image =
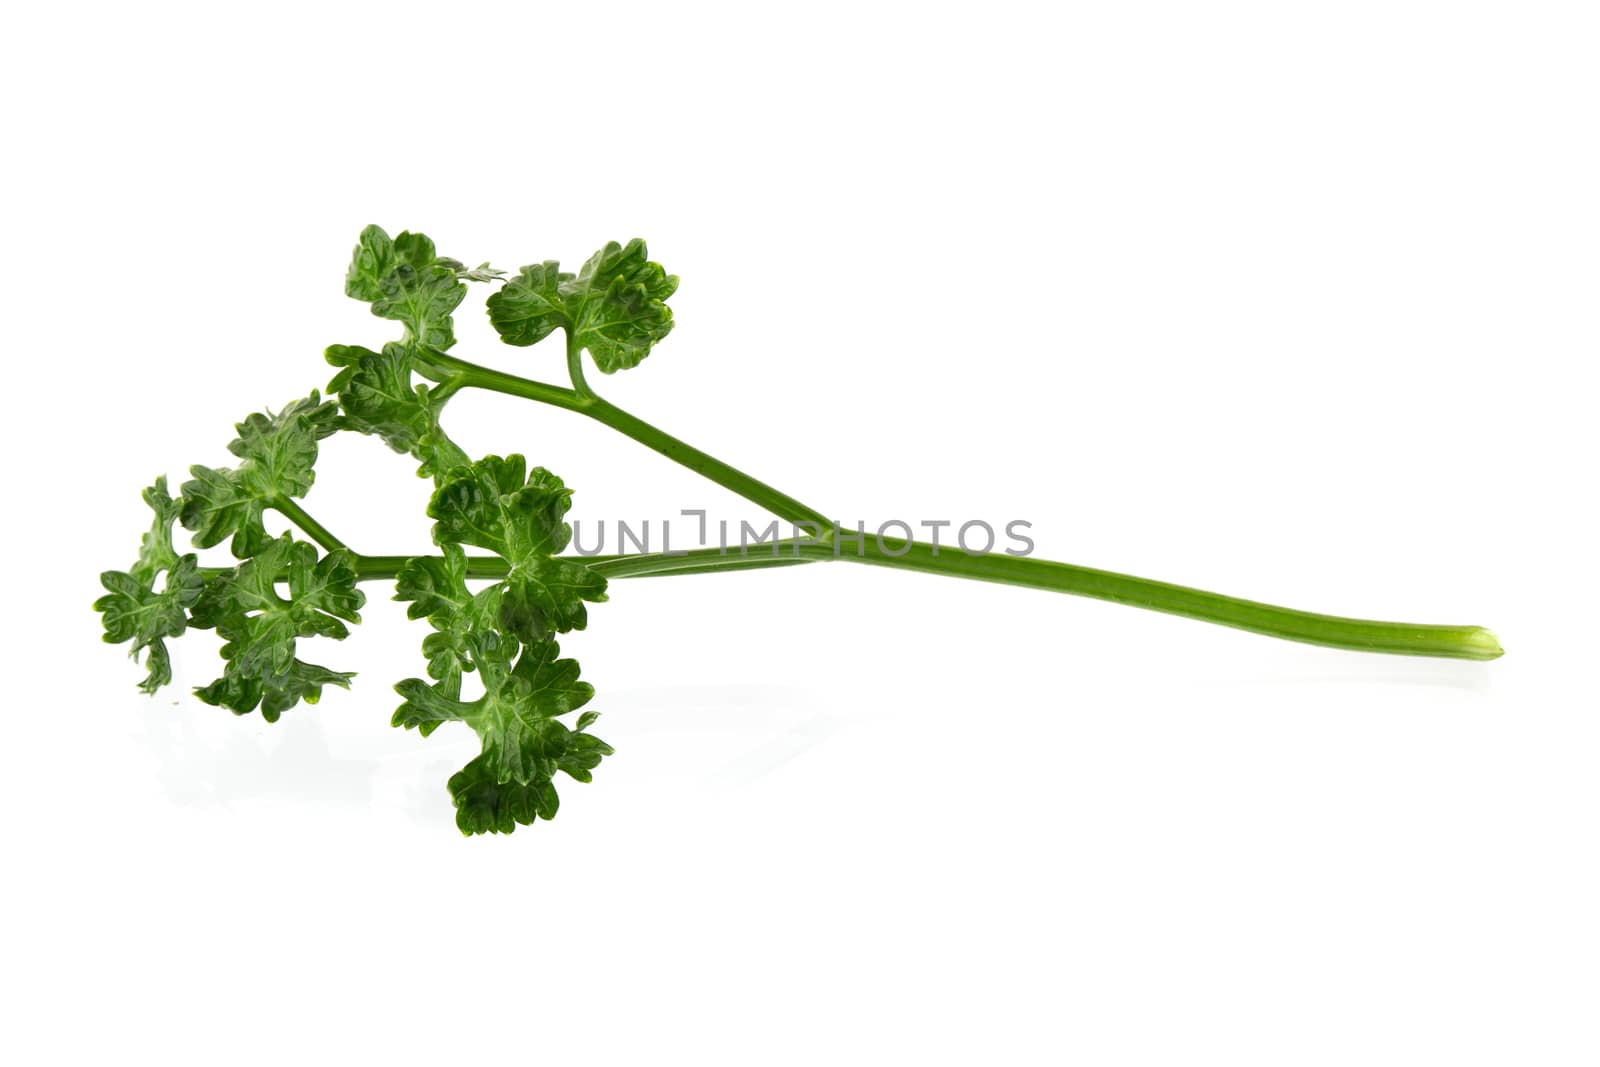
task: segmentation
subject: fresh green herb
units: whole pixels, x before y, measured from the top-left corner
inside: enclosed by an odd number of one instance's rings
[[[409,615],[432,628],[422,642],[427,677],[402,680],[393,724],[426,736],[444,722],[465,722],[481,739],[482,752],[447,783],[464,833],[505,832],[557,813],[557,773],[585,783],[612,748],[589,731],[598,714],[584,709],[594,694],[574,660],[560,658],[557,635],[587,627],[589,605],[606,601],[608,580],[842,560],[1060,591],[1176,614],[1290,640],[1363,651],[1486,660],[1502,654],[1494,635],[1481,627],[1386,623],[1313,614],[1064,563],[1000,554],[973,555],[915,541],[842,534],[824,514],[601,399],[584,379],[584,351],[604,375],[638,366],[674,327],[667,301],[679,282],[650,259],[643,240],[607,244],[573,274],[546,260],[514,275],[440,256],[427,236],[363,230],[346,278],[346,293],[403,327],[403,336],[378,349],[334,344],[325,356],[336,369],[325,400],[316,389],[275,413],[253,413],[236,426],[233,468],[194,467],[175,500],[162,476],[143,495],[155,516],[131,568],[102,574],[106,595],[95,601],[109,642],[129,642],[148,670],[140,688],[151,693],[173,678],[167,642],[191,627],[214,630],[224,639],[222,674],[195,692],[203,701],[274,721],[297,702],[316,703],[325,685],[348,687],[352,674],[301,660],[301,639],[344,639],[365,601],[358,583],[391,580]],[[581,413],[706,477],[808,533],[754,554],[717,549],[584,557],[568,555],[571,492],[555,474],[516,455],[471,458],[449,438],[440,419],[449,399],[462,389],[486,389]],[[342,431],[378,436],[396,452],[410,455],[435,488],[427,508],[438,555],[369,555],[352,551],[299,505],[313,487],[320,440]],[[507,344],[529,347],[561,331],[570,386],[547,384],[455,358],[453,317],[471,282],[501,285],[487,300],[490,321]],[[200,550],[227,543],[236,563],[212,567],[174,549],[171,530],[180,521]],[[262,516],[275,510],[310,540],[267,534]],[[474,674],[482,695],[465,700],[462,680]]]

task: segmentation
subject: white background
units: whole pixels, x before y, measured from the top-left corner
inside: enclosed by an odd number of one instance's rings
[[[1594,479],[1600,228],[1599,37],[1592,4],[1387,2],[1367,4],[595,5],[39,5],[7,16],[4,65],[7,523],[3,1037],[11,1062],[362,1062],[1332,1064],[1591,1064],[1600,1060]],[[1305,647],[1083,600],[845,565],[623,584],[564,647],[581,657],[615,754],[590,786],[567,785],[559,818],[504,838],[461,838],[443,783],[477,746],[465,729],[424,740],[386,725],[424,632],[376,585],[358,633],[315,658],[361,677],[272,727],[188,697],[218,668],[210,633],[177,644],[178,686],[148,701],[121,649],[98,643],[97,573],[133,560],[152,476],[225,461],[233,421],[325,383],[324,345],[383,342],[395,329],[340,292],[350,245],[364,223],[427,231],[446,254],[510,268],[640,234],[681,282],[676,331],[639,370],[599,382],[607,397],[844,519],[1031,519],[1040,554],[1323,611],[1495,627],[1510,653],[1492,665],[1372,657]],[[507,398],[464,395],[449,422],[469,452],[521,450],[575,485],[578,518],[756,512],[599,426]],[[427,485],[373,439],[328,441],[308,508],[362,551],[422,550]],[[461,356],[556,379],[556,350],[499,347],[475,306],[461,312]]]

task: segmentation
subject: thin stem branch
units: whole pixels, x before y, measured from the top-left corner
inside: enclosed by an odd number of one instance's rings
[[[783,492],[665,432],[598,397],[583,409],[585,414],[751,502],[791,524],[811,528],[820,534],[833,530],[833,524],[820,512]]]
[[[785,566],[813,562],[811,558],[791,554],[786,556],[758,555],[739,556],[725,553],[720,549],[704,549],[681,553],[646,553],[585,556],[575,555],[559,557],[581,563],[608,579],[694,574]],[[358,581],[393,580],[413,556],[395,555],[361,556],[353,560]],[[470,579],[500,580],[510,572],[507,562],[498,556],[467,556],[466,561],[466,577]]]
[[[565,335],[568,373],[574,389],[581,397],[592,398],[596,395],[589,386],[585,378],[582,355],[584,349],[570,329],[565,329]]]
[[[286,497],[279,497],[271,502],[268,506],[277,511],[308,535],[319,547],[328,552],[347,547],[343,542],[313,518],[291,499]]]
[[[428,364],[458,381],[463,388],[479,388],[524,398],[582,413],[756,504],[787,522],[827,532],[833,525],[822,513],[750,475],[698,449],[593,394],[588,395],[483,367],[442,353],[429,352]]]
[[[456,388],[473,387],[520,397],[572,411],[585,411],[591,402],[570,389],[524,378],[479,365],[436,351],[430,351],[427,357],[428,369],[439,371],[436,381],[456,381]]]
[[[353,561],[358,581],[391,580],[396,578],[407,562],[415,558],[427,557],[428,553],[418,553],[414,555],[357,555]],[[510,571],[507,561],[497,556],[468,556],[467,561],[467,578],[504,579]]]

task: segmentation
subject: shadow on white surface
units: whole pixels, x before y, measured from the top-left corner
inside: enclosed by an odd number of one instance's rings
[[[367,807],[372,801],[374,779],[382,764],[380,760],[340,757],[331,750],[325,729],[312,714],[268,725],[223,714],[215,723],[188,714],[169,714],[169,708],[153,707],[142,717],[143,737],[164,793],[177,804],[195,807],[227,807],[237,802],[271,797],[324,805]]]
[[[653,776],[678,776],[684,766],[697,766],[704,781],[731,785],[761,779],[821,744],[842,728],[844,722],[828,713],[822,693],[802,687],[749,684],[733,684],[619,690],[606,696],[607,714],[596,727],[598,733],[621,745],[606,733],[607,718],[616,725],[617,737],[628,736],[630,750],[641,750],[640,763],[660,770],[640,772]]]
[[[1264,664],[1249,674],[1209,680],[1209,685],[1259,685],[1304,684],[1410,686],[1488,694],[1492,689],[1493,670],[1484,663],[1415,657],[1369,655],[1360,653],[1331,654],[1323,650],[1306,649],[1304,656],[1270,666]]]
[[[371,738],[333,736],[315,708],[272,724],[225,714],[188,714],[160,703],[143,705],[138,733],[163,793],[173,804],[195,808],[223,808],[265,800],[402,813],[406,823],[429,826],[452,826],[454,815],[444,783],[479,751],[478,739],[468,729],[450,723],[427,739],[403,734],[399,750],[386,742],[370,748]],[[806,688],[762,685],[726,685],[636,689],[607,694],[605,712],[595,731],[616,745],[637,781],[682,780],[686,770],[703,787],[738,785],[766,777],[824,742],[845,724],[825,710],[822,695]],[[363,754],[349,757],[338,750],[359,747]]]

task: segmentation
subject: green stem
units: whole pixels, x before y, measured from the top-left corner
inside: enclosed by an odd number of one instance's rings
[[[840,560],[1072,594],[1187,617],[1292,641],[1360,651],[1481,660],[1496,659],[1503,651],[1492,632],[1476,626],[1410,624],[1349,618],[1290,609],[1163,582],[1042,559],[994,554],[971,555],[959,549],[918,542],[868,536],[858,545],[830,544],[804,539],[781,542],[769,556],[730,554],[720,549],[695,550],[685,556],[639,555],[616,558],[597,569],[613,578],[790,564],[807,560]]]
[[[608,579],[704,573],[766,568],[815,562],[816,558],[800,555],[795,546],[816,543],[808,540],[780,542],[784,555],[775,555],[765,550],[745,555],[716,548],[689,550],[685,552],[575,555],[557,557],[581,563]],[[356,555],[352,561],[359,581],[393,580],[412,557],[403,555]],[[508,563],[499,556],[467,556],[466,561],[466,578],[500,580],[508,575]]]
[[[641,577],[650,574],[690,573],[794,563],[805,560],[842,560],[859,563],[1059,592],[1182,616],[1303,643],[1402,656],[1444,656],[1453,659],[1497,659],[1502,650],[1493,633],[1475,625],[1421,625],[1410,622],[1383,622],[1302,611],[1139,577],[1048,560],[993,553],[978,555],[916,541],[866,536],[859,545],[823,544],[807,540],[781,542],[771,555],[742,555],[704,548],[672,558],[657,553],[616,558],[596,568],[609,577]]]
[[[591,402],[570,389],[528,379],[479,365],[430,349],[426,358],[427,366],[417,366],[418,370],[436,377],[438,381],[450,383],[454,390],[465,387],[474,387],[529,399],[568,410],[583,412]]]
[[[648,553],[575,558],[609,579],[697,574],[840,560],[1065,593],[1191,618],[1292,641],[1358,651],[1477,660],[1497,659],[1503,652],[1493,632],[1477,626],[1411,624],[1349,618],[1290,609],[1163,582],[1047,560],[998,554],[970,555],[961,550],[868,535],[859,546],[832,545],[810,539],[795,539],[741,552],[714,548],[691,550],[682,554]],[[358,570],[361,578],[393,577],[406,557],[359,557]],[[503,559],[476,557],[468,560],[468,577],[498,579],[507,573]]]
[[[596,396],[584,411],[587,415],[768,511],[788,523],[810,527],[821,533],[832,531],[833,525],[824,515],[792,497],[645,422]]]
[[[594,398],[595,394],[585,379],[582,359],[583,349],[570,329],[565,329],[568,374],[574,389],[581,397]]]
[[[1497,659],[1503,652],[1493,632],[1477,626],[1411,624],[1359,619],[1301,611],[1147,579],[1053,561],[996,554],[970,555],[917,542],[864,538],[860,555],[845,553],[840,558],[864,563],[1067,593],[1195,619],[1292,641],[1358,651],[1480,660]]]
[[[582,413],[754,503],[787,522],[816,528],[821,533],[832,529],[832,523],[818,511],[590,393],[584,396],[576,391],[526,379],[467,362],[443,353],[429,352],[428,363],[465,388],[479,388],[533,400]]]
[[[530,399],[587,415],[796,525],[815,526],[820,537],[782,544],[783,555],[730,554],[722,549],[701,549],[682,554],[640,554],[584,560],[602,574],[619,578],[669,574],[692,574],[836,559],[1066,593],[1187,617],[1292,641],[1369,652],[1482,660],[1495,659],[1503,653],[1493,633],[1480,627],[1424,625],[1356,619],[1295,610],[1158,581],[1052,561],[995,554],[973,555],[920,542],[870,537],[846,554],[833,524],[819,512],[595,396],[532,381],[436,353],[429,360],[461,387],[476,387]],[[484,560],[468,564],[472,577],[503,576],[503,563]],[[579,366],[573,383],[583,384]]]
[[[402,555],[357,555],[352,562],[359,581],[391,580],[397,577],[401,570],[410,559],[428,556],[426,552],[412,556]],[[505,559],[496,556],[469,556],[467,560],[467,577],[477,579],[504,579],[510,570]]]
[[[755,569],[763,569],[810,564],[818,561],[806,558],[778,558],[754,557],[727,561],[713,561],[673,566],[662,566],[636,570],[620,568],[613,569],[604,567],[594,568],[613,578],[684,576]]]
[[[328,552],[347,547],[344,543],[314,519],[290,498],[281,497],[270,502],[268,506],[276,510],[305,533],[323,550]]]
[[[559,557],[581,563],[607,578],[625,578],[695,574],[788,566],[813,562],[813,559],[798,556],[774,557],[769,555],[733,556],[716,549],[703,549],[682,554],[649,553]],[[402,555],[366,556],[361,554],[353,559],[358,581],[393,580],[411,557]],[[507,577],[508,567],[506,560],[496,556],[468,556],[466,578],[498,580]]]

